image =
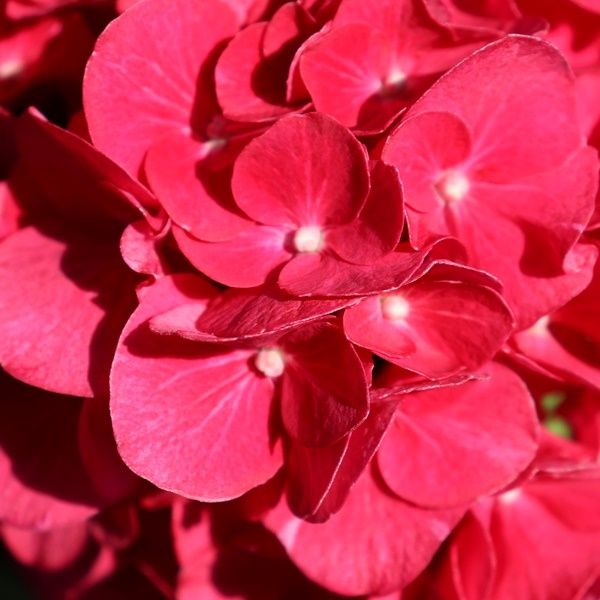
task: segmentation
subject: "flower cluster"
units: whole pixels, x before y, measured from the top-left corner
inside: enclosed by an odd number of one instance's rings
[[[4,0],[0,31],[0,536],[26,581],[46,599],[81,598],[385,598],[456,600],[572,600],[600,598],[600,214],[597,201],[600,139],[600,3],[596,0],[105,0]]]

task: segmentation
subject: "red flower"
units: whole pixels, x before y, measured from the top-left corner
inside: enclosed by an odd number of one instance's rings
[[[148,290],[124,331],[112,370],[111,413],[121,454],[132,469],[164,488],[198,499],[213,501],[236,497],[271,478],[282,464],[277,415],[280,411],[286,433],[303,445],[320,446],[331,444],[356,427],[367,415],[368,403],[366,378],[359,358],[338,327],[330,321],[318,321],[293,332],[264,337],[236,349],[195,344],[180,338],[164,338],[147,329],[147,318],[183,304],[193,297],[198,308],[215,293],[203,280],[189,276],[162,280]],[[281,407],[274,404],[275,395],[281,398]],[[137,402],[140,393],[146,398],[144,403]],[[131,422],[137,422],[140,426],[131,429]],[[189,418],[196,423],[189,428]]]

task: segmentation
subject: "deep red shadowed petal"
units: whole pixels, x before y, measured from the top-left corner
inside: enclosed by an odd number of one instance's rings
[[[236,203],[247,214],[260,223],[296,227],[303,225],[331,226],[349,223],[356,217],[365,202],[369,186],[369,177],[366,153],[363,147],[349,131],[328,116],[312,113],[307,115],[291,115],[280,120],[261,136],[253,140],[241,153],[234,167],[232,187]]]
[[[0,412],[0,473],[3,491],[0,497],[0,518],[6,523],[21,527],[45,529],[86,520],[115,499],[109,492],[105,497],[94,487],[81,458],[78,440],[78,424],[84,401],[80,399],[53,394],[22,384],[0,372]]]
[[[17,202],[14,195],[9,186],[5,181],[0,181],[0,240],[18,229],[22,211]]]
[[[266,518],[266,525],[275,532],[297,566],[311,579],[336,593],[352,595],[372,594],[381,595],[400,589],[421,572],[464,511],[459,509],[441,511],[425,510],[408,505],[386,491],[371,467],[359,478],[340,511],[325,523],[314,524],[303,521],[290,514],[283,503]]]
[[[306,39],[298,48],[291,62],[286,85],[286,99],[288,103],[295,103],[310,99],[309,95],[301,75],[300,68],[300,61],[306,49],[311,47],[329,31],[330,25],[325,25],[322,29]]]
[[[294,53],[301,41],[315,30],[315,24],[309,14],[298,4],[289,2],[280,7],[269,22],[257,23],[243,30],[231,41],[219,59],[215,74],[218,99],[225,115],[229,118],[240,121],[260,121],[272,119],[289,112],[291,107],[286,106],[286,81]]]
[[[386,482],[401,497],[423,506],[452,506],[470,502],[479,496],[505,487],[531,462],[537,449],[538,424],[533,402],[523,382],[506,367],[491,363],[485,369],[492,376],[488,380],[466,383],[461,386],[412,394],[404,397],[377,455],[377,461]]]
[[[293,443],[286,462],[287,478],[287,499],[293,513],[311,522],[324,522],[341,508],[352,487],[375,453],[396,409],[397,401],[371,401],[368,418],[347,436],[335,444],[322,448],[308,448]]]
[[[153,142],[148,151],[144,165],[144,170],[150,184],[165,210],[176,224],[198,238],[208,241],[220,241],[231,237],[249,225],[249,221],[243,216],[233,202],[229,184],[230,171],[226,168],[213,168],[211,161],[216,157],[232,164],[240,148],[240,140],[214,139],[199,143],[180,130],[166,135]]]
[[[12,234],[0,244],[0,333],[0,362],[8,373],[26,382],[51,391],[79,396],[90,396],[105,390],[109,366],[120,331],[135,302],[134,276],[121,261],[117,244],[90,236],[57,230],[57,236],[30,227]]]
[[[566,256],[564,262],[564,274],[549,278],[529,278],[529,296],[521,298],[519,311],[522,315],[522,326],[528,326],[535,323],[540,317],[544,308],[547,313],[557,307],[565,304],[575,297],[588,286],[593,276],[593,269],[598,257],[598,248],[587,244],[577,244]]]
[[[396,169],[378,161],[373,164],[371,171],[371,189],[366,202],[358,217],[351,224],[333,229],[327,233],[326,240],[327,246],[332,248],[337,255],[348,262],[362,264],[371,264],[394,250],[399,243],[404,221],[404,210],[401,183]]]
[[[472,512],[468,512],[454,531],[443,555],[444,559],[436,577],[435,588],[443,598],[449,597],[453,600],[489,600],[494,577],[496,564],[491,535],[486,525]]]
[[[46,574],[55,575],[63,571],[75,568],[78,562],[88,562],[93,551],[93,547],[87,523],[81,522],[42,531],[20,528],[7,525],[2,526],[2,536],[3,542],[18,561],[22,564],[42,571]]]
[[[337,324],[326,321],[307,325],[284,336],[278,343],[284,353],[285,369],[282,379],[281,410],[284,425],[289,435],[300,443],[309,446],[326,446],[338,440],[355,428],[365,419],[368,413],[368,386],[360,358]]]
[[[454,281],[436,280],[419,280],[390,294],[366,299],[356,306],[344,311],[344,328],[347,336],[354,343],[368,349],[401,367],[432,378],[448,377],[461,372],[476,370],[493,357],[511,333],[514,323],[512,315],[499,294],[493,290],[479,285],[462,282],[458,279]]]
[[[25,20],[19,23],[12,23],[5,18],[3,9],[2,25],[3,33],[0,39],[0,63],[3,67],[2,80],[0,87],[0,102],[4,106],[13,108],[20,112],[30,102],[38,102],[52,87],[52,92],[60,96],[62,101],[74,104],[72,94],[80,79],[85,65],[85,61],[93,45],[93,35],[82,14],[72,12],[59,15],[50,15],[39,19]]]
[[[15,120],[15,136],[19,161],[16,166],[12,180],[25,207],[33,212],[36,219],[41,219],[47,216],[59,216],[62,221],[71,222],[79,228],[90,225],[95,231],[112,228],[139,218],[143,216],[154,228],[159,228],[164,222],[157,201],[148,190],[128,175],[117,165],[81,138],[44,120],[42,116],[31,110]]]
[[[260,225],[252,225],[229,240],[217,242],[203,242],[195,239],[179,228],[174,228],[175,239],[183,253],[198,270],[215,281],[228,286],[239,288],[255,287],[264,283],[271,272],[293,256],[286,248],[289,232],[285,228]]]
[[[600,387],[600,364],[598,360],[600,343],[599,295],[600,287],[600,264],[596,262],[594,278],[588,287],[570,302],[552,314],[543,317],[531,327],[515,335],[513,340],[517,348],[529,358],[559,376],[575,382],[583,382],[596,387]]]
[[[286,457],[286,487],[288,503],[292,512],[298,517],[312,521],[311,515],[319,509],[331,486],[348,448],[349,435],[332,444],[324,447],[308,447],[294,441],[290,441]]]
[[[84,103],[91,136],[95,145],[133,175],[137,175],[145,154],[154,141],[170,132],[189,130],[190,126],[215,109],[209,69],[216,50],[237,31],[239,24],[238,18],[229,6],[218,0],[150,0],[136,4],[112,22],[101,35],[88,65],[84,81]],[[196,114],[195,105],[200,100],[202,114]]]
[[[222,341],[261,337],[284,331],[318,319],[357,302],[354,298],[316,299],[301,299],[292,297],[275,288],[265,286],[248,290],[229,290],[213,301],[197,321],[195,331],[180,331],[181,336],[207,341]]]
[[[304,5],[300,2],[286,2],[281,5],[269,20],[268,25],[263,41],[263,51],[265,56],[269,56],[290,46],[291,52],[288,56],[288,61],[293,54],[296,46],[318,28],[314,18]]]
[[[279,286],[286,291],[297,296],[318,296],[357,297],[395,289],[411,278],[419,269],[427,257],[427,250],[415,252],[404,248],[397,252],[391,253],[371,265],[355,265],[340,260],[334,255],[327,253],[297,255],[282,269],[278,281]]]
[[[182,275],[162,279],[146,290],[137,309],[125,328],[116,354],[111,375],[111,414],[119,452],[130,468],[164,489],[197,499],[215,501],[237,497],[273,476],[282,463],[280,446],[273,439],[271,429],[272,381],[255,373],[250,364],[253,354],[251,350],[217,350],[177,338],[159,336],[147,328],[147,320],[156,314],[193,302],[197,304],[214,296],[215,292],[204,280],[192,275]]]
[[[118,453],[110,418],[108,400],[103,398],[93,398],[84,402],[79,416],[78,437],[80,457],[91,481],[97,489],[101,491],[105,497],[112,499],[116,502],[132,494],[141,487],[141,480],[127,468]]]
[[[341,0],[300,0],[300,4],[314,16],[320,23],[324,23],[330,20],[335,14],[339,7]]]
[[[204,342],[226,342],[270,338],[274,335],[321,318],[356,302],[352,299],[312,300],[300,300],[283,294],[279,291],[262,287],[249,290],[229,290],[213,301],[205,311],[204,305],[188,304],[158,315],[150,320],[149,325],[151,330],[162,335],[177,335],[185,339]]]
[[[217,98],[225,116],[234,120],[254,120],[258,121],[273,119],[287,113],[287,109],[276,95],[276,81],[282,77],[282,73],[274,72],[271,81],[257,81],[257,71],[262,59],[262,42],[268,22],[259,22],[251,25],[240,32],[231,40],[219,58],[215,71],[215,79]]]

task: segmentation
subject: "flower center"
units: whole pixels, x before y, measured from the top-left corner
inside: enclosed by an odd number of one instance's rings
[[[512,504],[518,500],[522,493],[519,488],[515,488],[502,493],[499,497],[500,501],[505,504]]]
[[[383,316],[386,320],[393,321],[399,321],[405,319],[408,315],[410,311],[410,304],[402,296],[398,295],[391,295],[381,297],[381,307]]]
[[[468,178],[461,172],[452,170],[445,173],[440,177],[435,185],[436,190],[444,202],[451,204],[459,201],[465,198],[470,189],[470,183]]]
[[[528,330],[529,333],[539,337],[547,336],[549,332],[548,328],[550,322],[550,318],[547,314],[533,324]]]
[[[323,233],[320,227],[311,225],[301,227],[294,233],[293,243],[297,252],[310,253],[314,253],[320,251],[323,246],[324,238]]]
[[[270,378],[275,378],[280,376],[283,374],[285,367],[285,360],[282,351],[277,348],[261,348],[255,356],[255,366],[261,373]]]
[[[396,88],[401,87],[405,83],[407,78],[407,74],[402,70],[398,68],[395,68],[386,76],[383,82],[384,87],[389,88]]]
[[[23,65],[21,61],[17,59],[10,59],[0,64],[0,80],[7,80],[12,78],[20,74],[23,69]]]

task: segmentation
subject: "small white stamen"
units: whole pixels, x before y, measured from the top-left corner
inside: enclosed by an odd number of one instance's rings
[[[16,76],[20,74],[24,67],[22,61],[15,59],[10,59],[0,64],[0,79],[6,80]]]
[[[404,298],[399,295],[391,295],[381,297],[381,303],[382,313],[385,319],[392,321],[400,321],[406,318],[410,311],[410,305]]]
[[[204,143],[204,145],[208,152],[212,152],[221,148],[227,144],[227,140],[224,138],[215,138],[209,140]]]
[[[438,193],[445,202],[449,204],[462,200],[468,193],[470,189],[470,183],[468,178],[463,173],[456,171],[448,171],[440,177],[435,187]]]
[[[522,492],[519,488],[515,488],[503,493],[499,497],[500,501],[505,504],[512,504],[518,500],[522,493]]]
[[[389,88],[392,87],[398,87],[402,86],[405,82],[407,78],[406,73],[400,69],[396,68],[389,73],[383,82],[385,87]]]
[[[300,227],[295,233],[293,241],[296,252],[313,253],[320,251],[323,246],[323,233],[320,227],[312,225]]]
[[[549,333],[548,329],[550,318],[548,315],[542,317],[527,330],[530,334],[537,336],[544,336]]]
[[[285,367],[285,362],[283,354],[278,348],[264,348],[259,350],[255,358],[255,365],[258,370],[266,376],[270,378],[275,378],[280,376],[283,374]]]

